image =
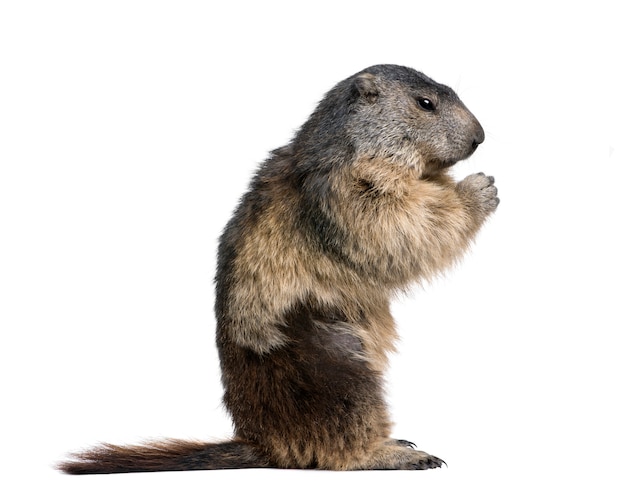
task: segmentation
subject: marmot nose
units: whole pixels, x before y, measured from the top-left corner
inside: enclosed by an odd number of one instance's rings
[[[475,133],[472,143],[472,150],[476,150],[479,145],[484,142],[485,138],[485,136],[483,128],[479,125]]]

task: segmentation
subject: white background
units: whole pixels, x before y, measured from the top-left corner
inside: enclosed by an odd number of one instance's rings
[[[1,497],[340,497],[602,497],[624,497],[625,397],[625,198],[624,55],[623,16],[597,2],[355,2],[211,2],[111,1],[3,2],[0,6],[0,320],[1,335],[0,490]],[[230,434],[230,423],[220,406],[221,389],[213,333],[213,284],[217,238],[255,168],[270,150],[286,143],[332,84],[377,62],[409,65],[454,88],[487,130],[487,140],[471,159],[454,167],[458,178],[479,170],[495,176],[502,203],[461,265],[444,277],[401,298],[394,307],[402,340],[388,376],[388,393],[397,435],[448,461],[448,469],[424,472],[221,471],[85,477],[65,477],[51,468],[65,453],[101,441],[134,442],[153,437],[224,438]]]

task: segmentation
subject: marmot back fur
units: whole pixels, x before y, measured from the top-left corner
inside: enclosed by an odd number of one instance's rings
[[[173,470],[267,467],[342,470],[377,469],[423,469],[441,466],[442,460],[416,449],[409,442],[390,438],[390,422],[383,396],[382,376],[396,337],[389,301],[397,291],[440,272],[460,257],[486,218],[494,211],[499,202],[493,178],[474,173],[457,184],[448,173],[448,167],[470,156],[485,138],[481,125],[451,89],[412,69],[393,65],[372,66],[340,82],[328,93],[289,144],[272,152],[255,176],[220,239],[216,280],[217,345],[220,357],[225,405],[234,420],[234,440],[221,443],[169,441],[126,447],[106,445],[78,454],[58,467],[72,474]]]

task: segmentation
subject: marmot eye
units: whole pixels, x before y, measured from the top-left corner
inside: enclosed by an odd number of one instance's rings
[[[434,111],[435,109],[435,105],[433,101],[427,98],[423,97],[418,97],[417,100],[418,105],[423,109],[427,111]]]

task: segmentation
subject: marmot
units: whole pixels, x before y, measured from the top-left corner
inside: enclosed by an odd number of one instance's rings
[[[136,446],[105,445],[77,454],[58,466],[64,472],[76,474],[267,467],[339,470],[438,468],[444,461],[414,448],[411,442],[390,438],[390,421],[383,395],[383,373],[396,336],[389,298],[410,284],[441,272],[460,257],[480,227],[499,204],[494,179],[478,172],[456,183],[448,173],[449,166],[470,156],[485,139],[482,126],[451,89],[408,67],[378,64],[343,80],[329,91],[289,144],[273,151],[259,169],[220,238],[216,282],[217,341],[225,393],[223,401],[234,422],[234,438],[226,443],[204,443],[173,440]]]

